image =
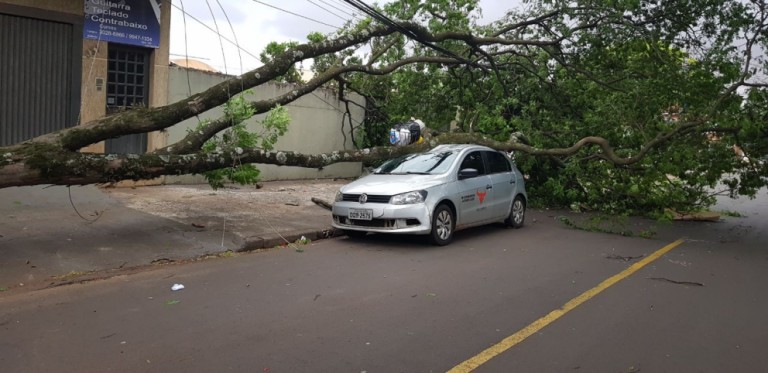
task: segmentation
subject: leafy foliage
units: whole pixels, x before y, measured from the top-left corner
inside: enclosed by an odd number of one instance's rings
[[[714,202],[713,192],[725,185],[732,195],[752,195],[768,183],[765,159],[768,149],[768,94],[762,84],[746,92],[734,89],[767,68],[758,65],[742,45],[766,40],[766,10],[754,2],[721,0],[623,1],[527,1],[526,10],[509,12],[491,25],[476,25],[480,10],[476,0],[448,0],[428,2],[404,0],[387,3],[381,10],[394,19],[417,22],[432,32],[465,32],[480,36],[524,40],[552,40],[561,35],[563,42],[537,46],[493,44],[479,48],[452,40],[438,42],[439,46],[479,64],[467,65],[412,64],[386,76],[356,75],[345,77],[357,91],[364,92],[382,113],[366,120],[365,137],[370,145],[386,145],[386,127],[411,117],[420,117],[434,130],[447,131],[452,120],[459,131],[482,133],[501,141],[512,139],[540,148],[566,148],[584,138],[597,135],[607,140],[621,157],[633,157],[651,141],[670,132],[676,134],[632,165],[617,165],[596,149],[586,147],[573,154],[545,157],[517,154],[518,165],[528,175],[533,204],[571,206],[614,213],[660,215],[668,208],[680,211],[697,210]],[[402,35],[394,35],[372,41],[370,56],[383,66],[412,56],[444,54]],[[734,149],[742,149],[747,157],[735,155]],[[509,26],[524,21],[522,28]]]
[[[226,117],[235,124],[226,130],[220,135],[214,136],[203,145],[202,151],[212,155],[225,152],[232,154],[242,154],[245,149],[259,148],[267,151],[272,150],[279,137],[286,133],[290,122],[290,117],[284,107],[278,106],[267,113],[266,117],[259,124],[260,130],[256,131],[249,129],[245,121],[254,116],[254,110],[245,98],[245,94],[253,92],[247,91],[242,94],[234,97],[225,104],[224,111]],[[213,189],[223,188],[227,181],[245,185],[253,185],[259,181],[260,170],[253,165],[237,161],[229,167],[203,173],[203,175]],[[201,127],[208,123],[201,123]]]
[[[281,57],[290,48],[296,47],[299,43],[294,41],[288,42],[273,42],[275,41],[269,43],[259,55],[260,62],[264,63],[268,63],[276,58]],[[302,81],[301,77],[301,73],[297,70],[295,66],[292,66],[286,73],[281,76],[276,78],[275,81],[283,83],[298,83]]]

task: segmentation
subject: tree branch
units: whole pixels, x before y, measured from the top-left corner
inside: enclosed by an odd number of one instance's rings
[[[455,59],[446,57],[424,56],[407,58],[381,68],[376,68],[366,65],[357,65],[339,66],[331,68],[302,85],[298,85],[294,90],[271,99],[250,103],[256,114],[262,114],[267,112],[278,105],[284,105],[293,101],[300,97],[310,93],[325,83],[343,74],[353,72],[360,72],[372,75],[385,75],[407,65],[420,62],[427,63],[436,63],[451,64],[458,63]],[[198,131],[191,132],[184,138],[176,143],[155,151],[159,154],[184,154],[198,151],[206,141],[222,131],[232,126],[232,122],[226,118],[222,117],[208,124]]]
[[[263,66],[237,77],[218,84],[201,93],[196,94],[178,102],[166,106],[153,108],[140,108],[128,110],[80,125],[41,136],[30,141],[41,143],[60,144],[64,149],[75,150],[94,143],[121,135],[151,132],[168,128],[175,124],[223,104],[233,95],[270,81],[288,71],[296,62],[339,51],[358,44],[375,37],[385,36],[397,32],[391,27],[378,26],[374,28],[351,33],[326,42],[301,44],[288,50]]]
[[[393,157],[419,151],[423,151],[440,144],[475,143],[506,151],[518,151],[537,156],[565,156],[574,154],[582,148],[591,145],[599,146],[603,158],[617,165],[624,166],[639,162],[654,148],[678,135],[686,134],[692,129],[701,125],[705,121],[695,121],[682,124],[644,144],[636,155],[629,157],[619,157],[606,139],[594,136],[582,138],[569,148],[542,149],[516,142],[500,142],[478,135],[463,133],[448,133],[433,137],[427,135],[427,142],[400,147],[389,146],[351,151],[343,151],[314,155],[276,151],[268,152],[257,149],[245,149],[242,153],[146,154],[139,155],[93,154],[74,152],[53,148],[29,158],[24,154],[12,154],[4,156],[8,161],[0,167],[0,188],[15,186],[43,184],[66,185],[80,185],[131,180],[150,179],[165,175],[178,175],[200,173],[243,163],[255,163],[312,168],[321,168],[339,162],[361,162],[370,167]]]

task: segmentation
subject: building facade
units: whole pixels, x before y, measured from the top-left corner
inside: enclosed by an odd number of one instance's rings
[[[171,7],[160,0],[0,0],[0,146],[13,144],[61,129],[89,122],[122,108],[140,105],[153,107],[167,104],[170,21]],[[83,152],[140,153],[165,145],[164,133],[156,133],[126,136],[86,147]]]

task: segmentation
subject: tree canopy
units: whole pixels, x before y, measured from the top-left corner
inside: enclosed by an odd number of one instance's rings
[[[720,183],[733,195],[752,195],[768,182],[768,107],[766,46],[768,38],[768,6],[761,0],[628,0],[526,1],[521,9],[511,9],[491,24],[480,25],[477,0],[400,0],[367,9],[369,17],[329,35],[310,34],[307,41],[270,45],[261,56],[263,66],[176,103],[157,108],[135,108],[0,149],[0,187],[41,184],[72,185],[152,178],[156,176],[230,170],[218,175],[249,183],[232,165],[254,163],[317,167],[344,161],[361,161],[370,166],[389,156],[448,142],[474,142],[513,152],[518,165],[529,175],[531,194],[539,203],[632,213],[653,213],[665,207],[684,210],[712,202],[712,189]],[[371,149],[316,155],[271,151],[269,142],[257,142],[236,128],[245,119],[288,103],[322,86],[334,87],[342,97],[351,90],[367,97],[366,120],[354,131],[360,146]],[[122,135],[162,130],[231,100],[232,95],[273,80],[295,82],[292,92],[266,100],[243,103],[217,120],[206,122],[179,142],[143,155],[88,154],[79,152],[82,147]],[[432,131],[426,144],[403,147],[386,147],[387,128],[412,116],[424,120]],[[302,83],[294,67],[303,61],[312,61],[315,78]],[[270,137],[285,130],[278,112]],[[233,136],[245,141],[221,142]]]

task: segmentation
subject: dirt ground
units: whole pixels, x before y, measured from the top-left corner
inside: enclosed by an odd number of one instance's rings
[[[261,183],[262,187],[258,189],[251,186],[230,186],[215,191],[209,185],[169,185],[148,187],[107,189],[109,195],[123,202],[127,207],[201,228],[243,231],[253,224],[266,224],[276,231],[283,231],[286,225],[281,223],[287,220],[298,219],[328,219],[330,224],[330,213],[310,200],[314,197],[332,202],[338,189],[350,180],[339,180],[324,179],[320,180],[276,181]]]

